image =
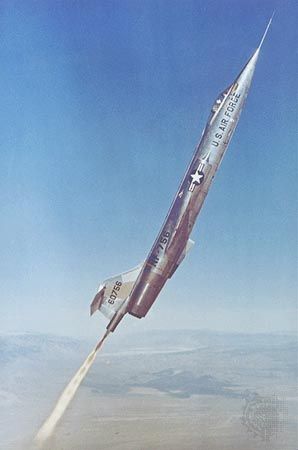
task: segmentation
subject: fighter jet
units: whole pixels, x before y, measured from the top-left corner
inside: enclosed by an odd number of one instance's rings
[[[110,321],[103,339],[111,332],[113,332],[126,313],[130,314],[138,318],[145,317],[168,279],[172,276],[194,244],[190,237],[191,232],[211,185],[216,172],[223,158],[236,127],[250,87],[260,50],[272,20],[271,18],[259,45],[233,83],[218,96],[213,105],[205,128],[171,206],[160,231],[144,263],[127,272],[112,277],[106,280],[100,285],[91,305],[91,315],[97,310],[101,311]]]

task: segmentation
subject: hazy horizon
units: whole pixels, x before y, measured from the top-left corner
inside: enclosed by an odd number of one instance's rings
[[[201,450],[270,450],[296,450],[297,435],[297,339],[291,336],[251,335],[204,332],[170,332],[162,330],[157,332],[121,335],[121,331],[108,339],[80,387],[76,395],[43,448],[51,450],[69,449],[74,450],[140,450],[194,450],[199,442]],[[93,347],[89,343],[72,339],[41,335],[0,335],[0,403],[0,447],[6,450],[36,450],[32,443],[34,437],[55,406],[58,398],[74,374],[81,374],[80,366]],[[250,397],[252,402],[250,411],[258,414],[244,415],[244,408]],[[264,441],[264,427],[269,435],[270,440]],[[255,425],[255,436],[249,429],[249,425]]]

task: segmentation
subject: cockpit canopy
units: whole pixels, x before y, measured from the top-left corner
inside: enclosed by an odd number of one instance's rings
[[[221,106],[225,99],[228,95],[230,93],[231,89],[232,86],[229,86],[228,88],[219,95],[212,107],[208,122],[212,122],[211,121],[216,115]]]
[[[215,113],[219,108],[219,107],[226,96],[227,94],[226,90],[224,93],[220,94],[220,95],[216,100],[212,108],[212,112]]]

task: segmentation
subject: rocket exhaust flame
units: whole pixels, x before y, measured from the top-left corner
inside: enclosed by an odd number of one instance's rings
[[[48,418],[44,423],[40,429],[35,437],[34,442],[39,446],[37,447],[42,448],[48,438],[52,435],[57,424],[64,414],[69,405],[74,397],[80,385],[84,379],[93,363],[95,360],[97,352],[101,349],[102,345],[108,334],[107,332],[103,337],[98,343],[95,348],[88,356],[77,372],[75,374],[66,387],[59,398],[52,412]]]

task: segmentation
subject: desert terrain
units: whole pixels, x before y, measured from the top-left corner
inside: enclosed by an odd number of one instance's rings
[[[115,335],[100,353],[69,408],[45,446],[45,450],[209,450],[297,450],[297,367],[296,363],[297,347],[295,336],[283,335],[252,335],[193,330],[144,332],[119,338]],[[93,346],[92,342],[47,335],[1,335],[0,448],[4,450],[31,450],[33,437],[50,412],[62,390]]]

